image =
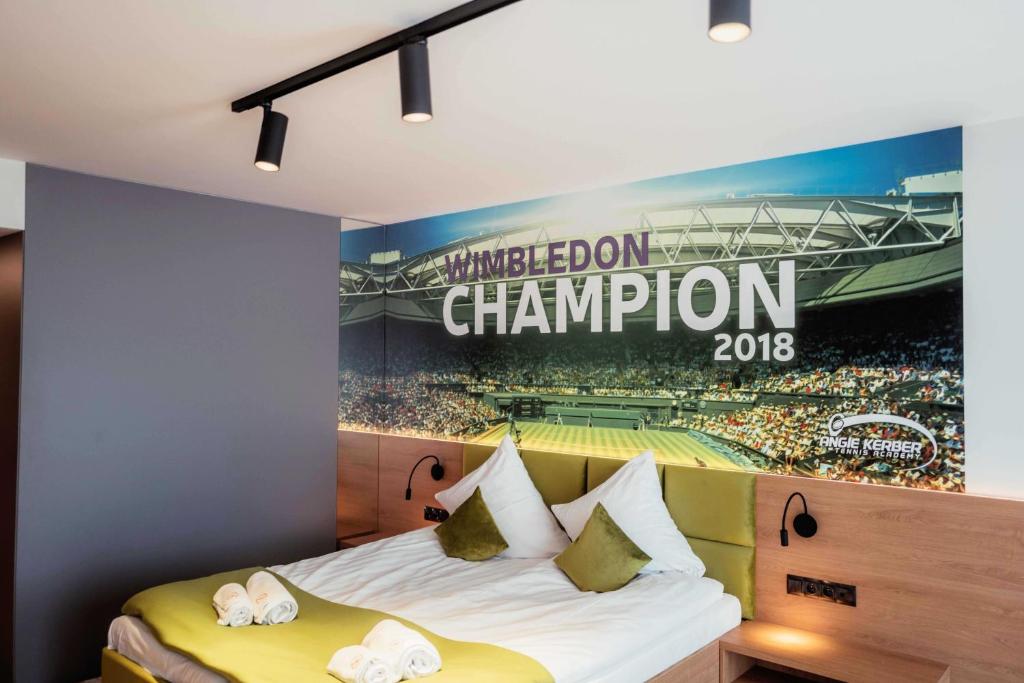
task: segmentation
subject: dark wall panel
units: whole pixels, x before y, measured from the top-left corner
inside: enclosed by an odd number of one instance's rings
[[[131,593],[154,584],[242,566],[284,562],[333,550],[335,493],[338,221],[332,218],[29,166],[27,176],[25,288],[17,556],[15,663],[18,681],[29,683],[67,682],[96,674],[108,623]]]
[[[23,239],[20,233],[0,237],[0,606],[0,680],[9,680],[12,676],[14,556],[19,399],[21,314],[22,302],[22,263]]]

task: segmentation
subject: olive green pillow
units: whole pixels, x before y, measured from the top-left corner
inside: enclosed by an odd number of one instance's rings
[[[555,558],[555,563],[573,582],[579,589],[585,591],[606,592],[616,590],[628,584],[651,559],[618,526],[602,504],[598,503],[594,508],[580,535],[568,548]]]
[[[447,556],[473,561],[477,561],[489,559],[504,551],[508,546],[486,505],[478,486],[472,495],[456,509],[447,520],[434,529]]]

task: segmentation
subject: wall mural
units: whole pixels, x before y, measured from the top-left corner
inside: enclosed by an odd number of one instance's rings
[[[662,462],[957,491],[964,489],[962,306],[962,131],[958,128],[644,181],[607,189],[529,201],[342,233],[340,275],[339,428],[493,443],[510,432],[523,448],[628,458],[650,448]]]

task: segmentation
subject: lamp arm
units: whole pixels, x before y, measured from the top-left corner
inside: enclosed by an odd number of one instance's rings
[[[786,528],[786,523],[788,512],[788,508],[793,498],[799,496],[803,504],[805,514],[808,512],[807,503],[805,498],[801,492],[794,492],[787,499],[782,516],[780,532],[780,537],[781,545],[785,547],[788,546],[788,532]]]
[[[405,494],[405,500],[411,500],[412,491],[411,488],[411,482],[414,474],[420,464],[426,460],[433,459],[438,467],[440,467],[441,463],[439,459],[436,455],[426,455],[419,459],[411,470],[408,478],[406,491]]]

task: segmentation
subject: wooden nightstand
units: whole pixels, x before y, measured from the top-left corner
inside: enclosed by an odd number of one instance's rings
[[[395,535],[393,532],[384,532],[376,531],[342,537],[336,539],[336,550],[347,549],[356,547]]]
[[[948,683],[951,677],[948,665],[904,654],[882,650],[859,644],[837,640],[827,636],[764,622],[753,621],[744,623],[720,638],[720,683],[800,680],[802,676],[814,681],[833,680],[855,683],[876,683],[880,681],[900,681],[906,683]]]

